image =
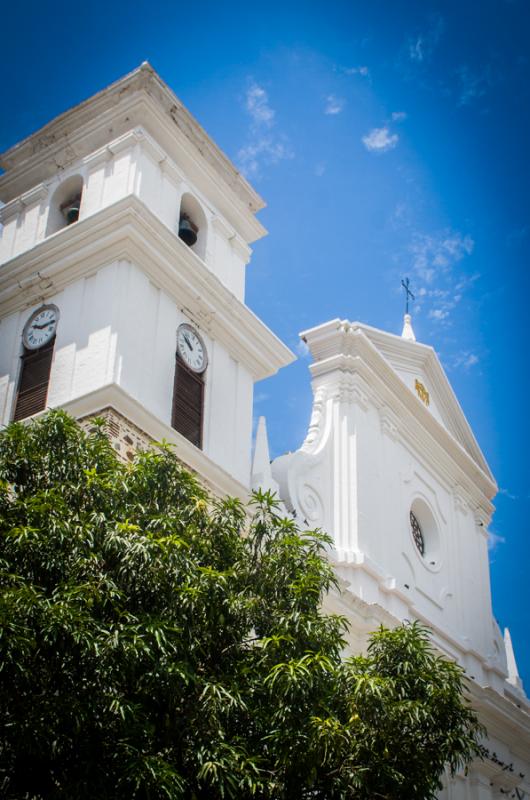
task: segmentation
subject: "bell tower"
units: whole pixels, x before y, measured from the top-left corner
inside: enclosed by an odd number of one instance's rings
[[[117,449],[130,458],[136,445],[163,438],[174,444],[177,455],[217,492],[244,495],[249,486],[253,385],[292,360],[292,354],[249,309],[244,302],[245,273],[252,243],[266,233],[255,217],[264,203],[148,63],[54,120],[1,156],[0,188],[2,235],[0,246],[0,412],[2,424],[59,406],[79,418],[106,415]]]

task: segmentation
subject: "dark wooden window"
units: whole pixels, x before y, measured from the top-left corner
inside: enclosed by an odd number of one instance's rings
[[[202,449],[203,406],[204,396],[204,382],[202,374],[198,374],[189,369],[177,354],[176,359],[172,412],[172,426],[196,446]]]
[[[22,363],[18,386],[17,398],[14,415],[14,420],[21,420],[45,409],[55,338],[39,349],[32,351],[26,349],[22,357]]]

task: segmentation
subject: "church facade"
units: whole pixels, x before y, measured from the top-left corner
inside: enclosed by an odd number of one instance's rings
[[[489,732],[489,758],[472,765],[467,775],[447,778],[442,797],[453,800],[488,800],[502,795],[530,799],[530,707],[519,678],[508,631],[503,636],[492,616],[486,532],[493,509],[496,483],[432,348],[416,342],[408,315],[401,338],[360,323],[336,319],[302,333],[312,355],[313,409],[307,436],[297,451],[270,462],[264,420],[260,421],[251,464],[253,385],[291,363],[294,354],[250,311],[243,296],[251,243],[266,233],[255,217],[264,203],[149,65],[144,65],[52,122],[1,156],[0,213],[0,424],[27,418],[59,406],[81,420],[104,415],[113,444],[125,460],[153,440],[168,439],[178,456],[216,494],[246,498],[252,485],[276,490],[286,508],[303,526],[324,528],[334,540],[330,553],[341,589],[326,599],[326,608],[346,615],[351,624],[349,648],[357,652],[375,627],[417,617],[431,627],[438,649],[466,667],[473,702]]]

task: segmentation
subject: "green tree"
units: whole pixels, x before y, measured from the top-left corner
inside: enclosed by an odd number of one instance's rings
[[[366,657],[342,660],[344,619],[321,612],[321,599],[334,583],[333,571],[322,553],[329,540],[321,533],[300,531],[293,520],[281,518],[271,495],[256,493],[249,512],[236,499],[212,500],[165,446],[139,455],[131,466],[120,464],[99,423],[86,435],[65,413],[52,412],[30,425],[13,424],[0,436],[0,659],[0,792],[9,799],[226,798],[371,798],[433,798],[445,763],[455,770],[479,753],[480,725],[462,698],[462,670],[432,653],[427,632],[416,623],[374,634]]]

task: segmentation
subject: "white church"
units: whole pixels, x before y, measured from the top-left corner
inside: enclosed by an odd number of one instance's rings
[[[124,459],[131,459],[138,448],[163,438],[173,443],[177,455],[215,494],[247,498],[252,485],[273,489],[301,525],[326,529],[335,543],[329,554],[339,579],[340,591],[326,598],[326,608],[344,614],[351,623],[349,646],[352,652],[362,649],[370,630],[415,617],[431,627],[438,648],[466,668],[473,705],[489,732],[489,757],[454,778],[447,777],[441,797],[447,800],[488,800],[502,796],[530,800],[530,706],[520,681],[508,630],[503,636],[492,614],[487,542],[496,484],[433,348],[415,341],[411,319],[406,314],[402,337],[360,323],[335,319],[301,333],[312,355],[313,409],[306,437],[298,450],[270,461],[264,420],[260,420],[252,461],[253,385],[288,365],[295,356],[245,305],[245,273],[253,242],[267,233],[255,216],[264,202],[147,63],[53,121],[0,156],[0,226],[0,423],[5,425],[59,406],[80,420],[103,415],[115,447]]]

